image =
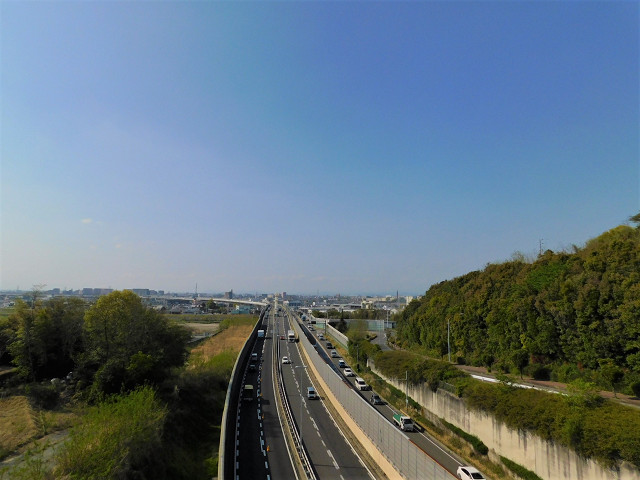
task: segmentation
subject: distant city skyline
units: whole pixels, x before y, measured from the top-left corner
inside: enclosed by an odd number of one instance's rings
[[[424,2],[0,2],[0,289],[29,288],[36,283],[62,287],[149,288],[186,293],[197,284],[202,291],[260,291],[423,294],[431,285],[509,259],[517,251],[534,257],[539,249],[568,250],[618,225],[640,211],[639,2]]]

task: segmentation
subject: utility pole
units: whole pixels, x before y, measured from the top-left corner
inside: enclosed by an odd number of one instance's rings
[[[406,371],[405,388],[405,407],[407,411],[408,409],[408,370]]]
[[[542,254],[543,239],[541,239],[543,238],[539,239],[539,256],[543,255]]]
[[[447,322],[447,334],[448,352],[448,360],[450,364],[451,362],[451,357],[450,352],[451,354],[450,347],[450,320],[448,317]]]

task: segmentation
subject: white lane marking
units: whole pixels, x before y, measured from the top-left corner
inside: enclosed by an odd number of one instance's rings
[[[331,457],[334,466],[338,471],[339,467],[333,455],[330,450],[327,450],[328,455]]]

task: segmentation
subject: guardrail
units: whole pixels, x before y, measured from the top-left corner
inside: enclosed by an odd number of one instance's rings
[[[303,327],[293,320],[292,324],[299,334],[300,341],[314,367],[334,396],[348,414],[378,450],[393,466],[402,477],[411,480],[451,480],[451,474],[436,462],[410,440],[408,436],[398,429],[387,420],[346,382],[340,374],[336,373],[316,351],[303,332]]]

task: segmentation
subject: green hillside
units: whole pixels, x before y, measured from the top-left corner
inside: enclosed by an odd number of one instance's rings
[[[447,353],[447,321],[450,325],[452,360],[489,367],[496,370],[526,373],[538,378],[550,378],[561,381],[571,381],[579,377],[595,382],[606,388],[623,388],[630,393],[632,383],[640,381],[640,228],[619,226],[587,242],[583,248],[574,247],[574,251],[557,253],[548,250],[531,263],[518,259],[498,264],[490,264],[484,269],[433,285],[420,300],[414,300],[398,316],[397,342],[405,348],[415,349],[436,357],[444,357]]]

